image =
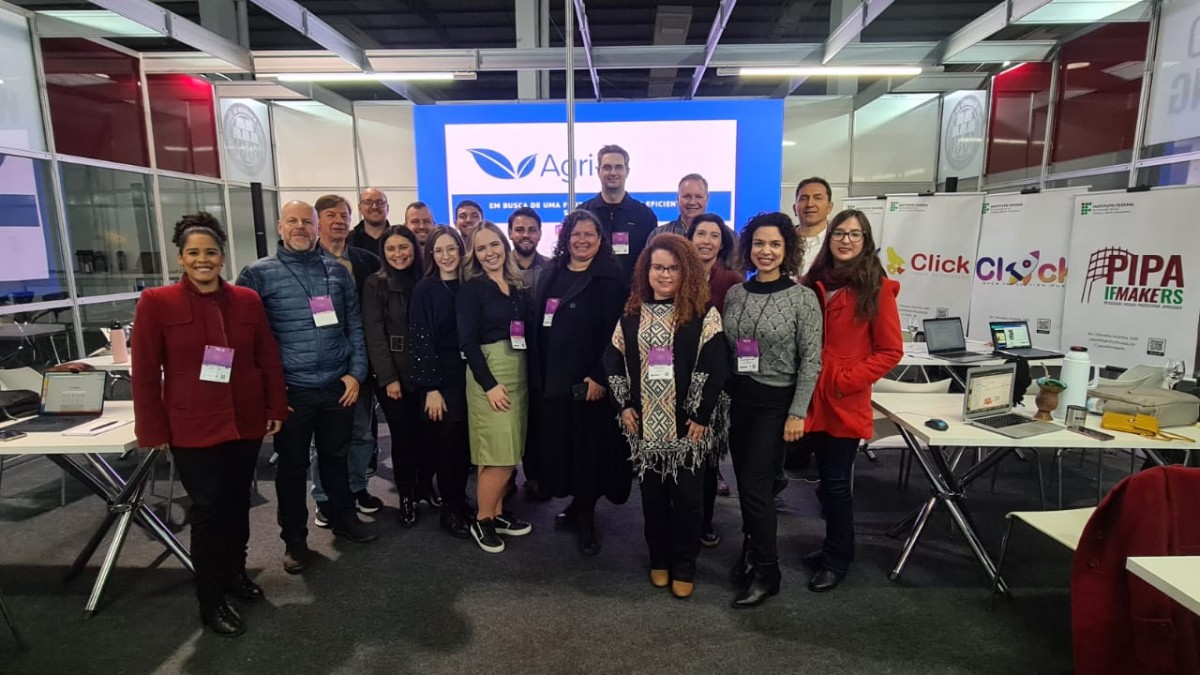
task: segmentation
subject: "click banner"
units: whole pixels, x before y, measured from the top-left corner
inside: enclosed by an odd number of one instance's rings
[[[889,196],[886,200],[881,258],[889,276],[900,283],[899,310],[903,327],[919,330],[925,318],[968,317],[971,304],[972,282],[984,195],[967,193],[920,196]]]
[[[984,202],[981,229],[974,271],[972,298],[968,337],[983,341],[990,341],[988,322],[998,320],[1028,320],[1034,346],[1046,349],[1059,349],[1061,345],[1062,316],[1068,268],[1071,223],[1075,197],[1085,192],[1087,188],[1071,188],[1032,194],[990,194]]]
[[[1200,294],[1187,283],[1200,271],[1200,247],[1196,246],[1194,215],[1200,211],[1200,187],[1180,187],[1133,193],[1117,191],[1076,195],[1068,261],[1072,271],[1067,281],[1064,314],[1064,345],[1088,346],[1093,363],[1127,368],[1139,364],[1156,365],[1168,359],[1184,360],[1193,369],[1197,343],[1197,318],[1200,314]]]

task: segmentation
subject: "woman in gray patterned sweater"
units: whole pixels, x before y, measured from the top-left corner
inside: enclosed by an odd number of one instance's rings
[[[640,479],[646,538],[651,558],[650,580],[656,588],[670,585],[674,597],[686,598],[692,594],[703,519],[703,479],[710,456],[721,447],[726,437],[728,403],[721,391],[729,372],[729,360],[719,313],[710,306],[705,271],[689,241],[678,235],[662,234],[651,241],[638,259],[632,281],[633,288],[604,359],[611,394],[620,412],[620,423],[630,446],[634,468]]]
[[[752,279],[729,290],[725,303],[724,330],[731,350],[736,354],[736,365],[729,389],[731,400],[730,451],[737,481],[745,535],[742,554],[731,572],[731,580],[739,592],[732,604],[736,608],[755,607],[778,592],[781,580],[776,539],[776,516],[772,485],[784,456],[786,443],[798,440],[803,434],[806,413],[821,368],[822,315],[815,293],[791,280],[801,267],[802,248],[789,217],[779,212],[760,214],[751,219],[741,232],[740,249],[745,268],[755,272]]]

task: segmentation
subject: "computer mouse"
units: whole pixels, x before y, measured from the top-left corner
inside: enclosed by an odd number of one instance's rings
[[[949,425],[944,420],[936,418],[933,418],[928,420],[924,423],[926,427],[939,431],[946,431]]]

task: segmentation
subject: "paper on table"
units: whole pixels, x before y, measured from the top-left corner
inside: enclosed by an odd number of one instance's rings
[[[96,436],[122,427],[132,423],[132,420],[101,417],[88,424],[63,431],[63,436]]]

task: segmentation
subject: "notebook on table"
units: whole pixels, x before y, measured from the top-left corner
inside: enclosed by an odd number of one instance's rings
[[[1033,347],[1029,327],[1027,321],[1006,321],[1002,322],[989,322],[989,328],[996,354],[1003,356],[1019,356],[1026,359],[1050,359],[1064,357],[1061,353],[1040,349]]]
[[[1059,425],[1034,419],[1013,411],[1013,392],[1015,380],[1015,363],[993,366],[984,366],[972,368],[966,372],[963,417],[967,424],[986,429],[1007,437],[1020,439],[1061,430]]]
[[[993,354],[967,350],[961,319],[957,317],[929,319],[922,321],[926,344],[929,355],[949,362],[961,364],[970,363],[993,359]]]
[[[40,412],[36,416],[5,428],[29,433],[42,432],[61,432],[96,420],[102,415],[107,377],[105,371],[88,371],[79,373],[59,372],[46,372],[43,377]]]

